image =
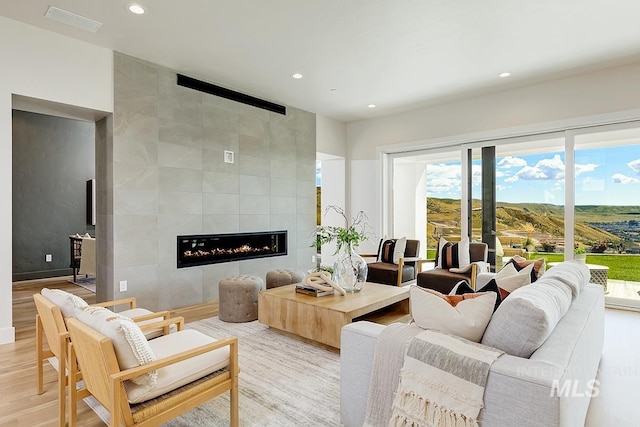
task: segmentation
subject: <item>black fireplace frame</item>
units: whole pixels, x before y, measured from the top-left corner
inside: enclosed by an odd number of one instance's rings
[[[288,234],[286,230],[280,230],[276,231],[252,232],[214,234],[178,235],[176,240],[177,262],[177,268],[184,268],[212,264],[279,256],[286,256],[288,253]],[[249,241],[249,238],[258,239],[262,238],[264,241],[277,239],[277,252],[269,252],[245,253],[214,255],[206,255],[187,261],[182,256],[188,245],[194,247],[193,245],[205,247],[206,244],[218,240],[230,242],[237,248]]]

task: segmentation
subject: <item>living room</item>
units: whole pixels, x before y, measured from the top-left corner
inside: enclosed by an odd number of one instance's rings
[[[312,267],[312,250],[307,243],[314,227],[315,197],[315,156],[317,152],[345,159],[344,176],[336,179],[346,184],[337,190],[345,195],[334,204],[343,204],[352,212],[363,210],[367,213],[377,237],[392,233],[384,184],[387,177],[381,155],[403,150],[451,146],[469,142],[587,125],[618,123],[640,118],[636,80],[640,67],[635,53],[622,49],[623,53],[617,61],[530,79],[525,86],[508,83],[467,92],[458,99],[444,97],[408,111],[393,112],[377,117],[368,112],[344,121],[310,112],[304,107],[287,107],[313,117],[313,128],[303,162],[301,198],[296,197],[268,214],[281,215],[288,228],[292,222],[286,211],[293,203],[302,210],[289,234],[294,242],[290,258],[271,263],[203,269],[175,275],[175,247],[160,247],[159,236],[148,236],[163,225],[144,210],[119,212],[105,200],[98,224],[114,224],[112,239],[105,238],[98,250],[105,262],[98,275],[109,285],[99,288],[97,297],[104,300],[125,296],[136,296],[142,305],[153,309],[174,308],[217,298],[217,289],[208,285],[226,275],[244,273],[243,268],[263,272],[273,267],[294,266],[305,270]],[[2,196],[6,201],[12,198],[11,110],[24,101],[43,100],[45,106],[66,109],[69,115],[98,122],[112,115],[115,148],[126,146],[128,135],[117,134],[124,91],[120,85],[128,75],[122,68],[139,66],[157,71],[182,71],[108,49],[3,17],[0,21],[4,78],[0,88],[3,100],[0,114],[2,173]],[[1,211],[0,271],[3,278],[0,288],[0,343],[11,343],[14,339],[11,300],[12,288],[11,205],[6,203]],[[216,229],[233,228],[238,232],[252,224],[279,225],[259,211],[259,205],[249,205],[244,212],[246,223],[240,224],[240,212],[224,226],[216,223]],[[123,188],[131,194],[143,195],[145,191],[181,192],[167,175],[168,189]],[[276,170],[286,175],[269,178],[297,181],[299,177],[296,169],[284,164]],[[120,228],[117,215],[143,215],[156,226],[153,232],[145,219],[137,218]],[[117,185],[128,177],[115,173],[105,188]],[[165,230],[173,235],[207,231],[200,229]],[[126,294],[116,289],[120,280],[128,280],[130,289]],[[261,207],[276,203],[249,192],[247,198],[261,199]],[[171,259],[151,262],[140,254],[161,259],[171,254]],[[189,211],[167,211],[166,215],[192,215]],[[142,128],[132,130],[143,132],[146,125],[132,118],[131,123]],[[211,206],[224,206],[226,197],[221,196]],[[219,210],[211,210],[207,215],[231,215]],[[166,202],[170,209],[181,204],[172,199]],[[175,282],[184,284],[190,292],[175,287]],[[368,252],[375,251],[376,242],[370,242],[373,248],[362,248]],[[127,237],[132,232],[138,233],[134,240]],[[141,76],[136,70],[128,76]],[[257,150],[251,157],[260,158]],[[163,288],[155,288],[163,280]],[[240,89],[229,81],[228,86]]]

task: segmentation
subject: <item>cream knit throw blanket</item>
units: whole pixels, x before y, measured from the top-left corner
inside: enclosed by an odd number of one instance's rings
[[[420,426],[465,427],[478,426],[477,417],[483,406],[484,390],[491,364],[504,352],[454,336],[430,330],[425,330],[412,339],[408,344],[401,373],[401,377],[393,404],[393,414],[388,426]]]

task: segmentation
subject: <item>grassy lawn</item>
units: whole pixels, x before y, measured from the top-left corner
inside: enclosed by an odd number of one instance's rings
[[[636,282],[640,282],[640,255],[597,254],[587,254],[586,262],[590,264],[609,266],[608,278],[611,279],[631,281]],[[530,253],[526,255],[528,259],[536,259],[541,257],[545,258],[547,263],[552,262],[560,262],[564,261],[564,255],[559,253]],[[427,258],[434,259],[436,254],[436,249],[429,249]]]
[[[603,254],[587,254],[586,263],[591,264],[609,266],[608,278],[611,279],[640,282],[640,255]],[[534,259],[542,257],[546,258],[546,262],[560,262],[564,260],[564,254],[532,253],[527,255],[527,259]]]

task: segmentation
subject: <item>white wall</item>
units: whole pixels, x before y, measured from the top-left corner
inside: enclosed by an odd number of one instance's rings
[[[340,157],[345,158],[347,153],[347,143],[346,124],[337,120],[325,117],[320,115],[316,115],[316,148],[317,152]]]
[[[14,329],[12,325],[12,205],[5,201],[12,201],[12,134],[11,123],[12,93],[107,112],[113,112],[113,56],[110,50],[94,46],[63,36],[0,17],[0,57],[2,72],[0,83],[0,199],[6,202],[0,208],[0,344],[14,342]]]
[[[483,138],[495,138],[597,123],[605,123],[640,118],[640,62],[627,65],[476,97],[386,117],[349,123],[347,127],[348,152],[346,157],[351,160],[351,188],[346,191],[351,194],[352,209],[362,205],[369,209],[377,208],[372,218],[381,218],[383,208],[379,202],[381,191],[381,179],[372,180],[372,167],[379,173],[380,167],[379,153],[388,150],[424,148],[438,144],[447,146],[453,143],[469,142]],[[372,225],[377,229],[382,229],[383,223],[372,221]],[[364,188],[363,183],[369,184]]]
[[[349,150],[348,156],[352,159],[376,159],[376,147],[393,144],[414,145],[423,145],[425,140],[494,131],[499,129],[520,128],[547,124],[551,127],[553,122],[573,120],[585,117],[638,109],[640,104],[640,62],[624,66],[480,96],[391,116],[349,123],[346,128]]]

